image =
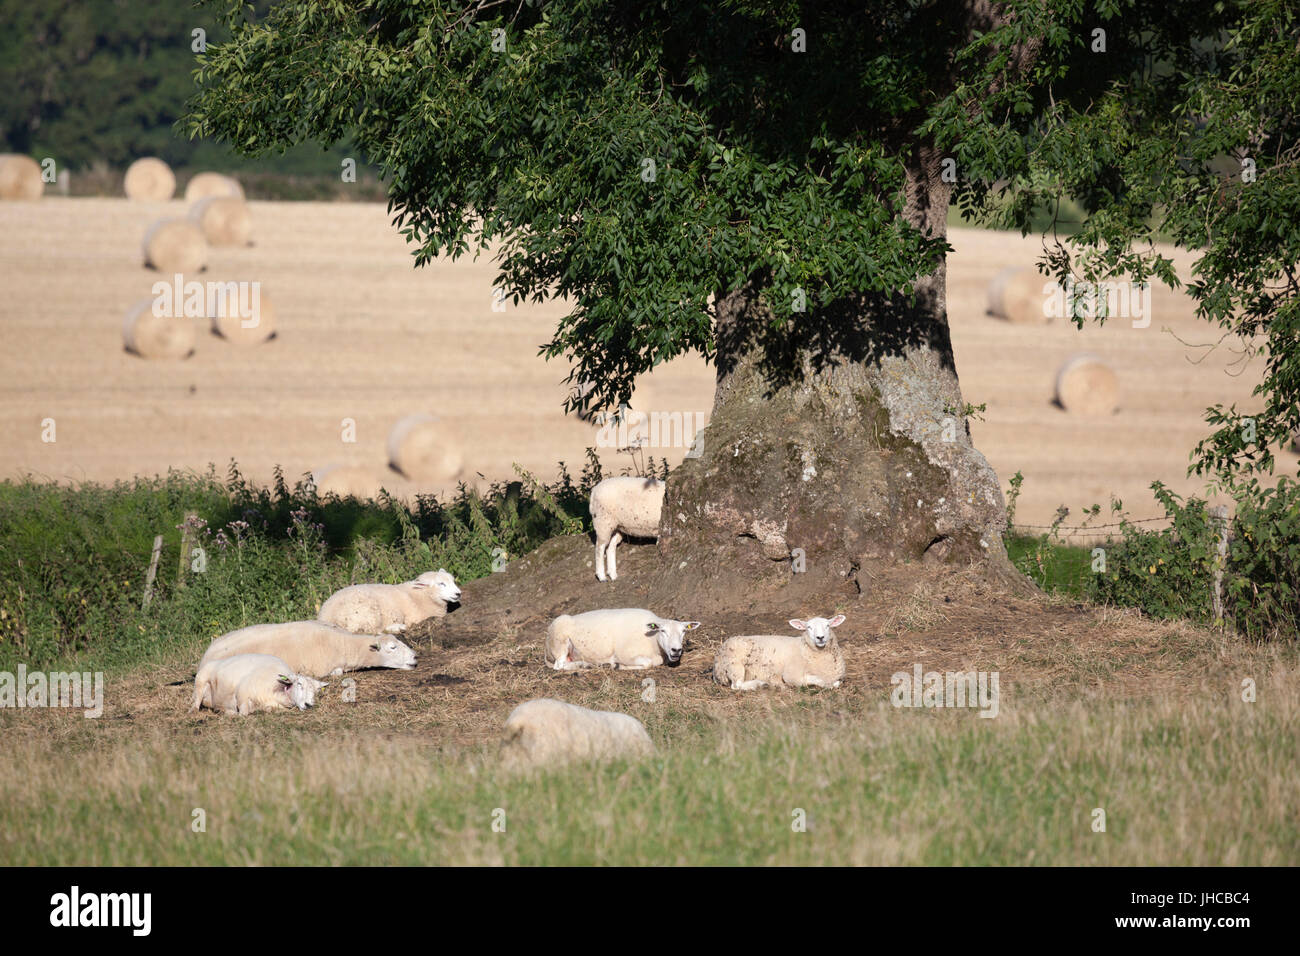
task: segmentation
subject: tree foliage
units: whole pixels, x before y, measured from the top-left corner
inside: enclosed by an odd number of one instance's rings
[[[194,89],[192,74],[196,64],[193,31],[201,28],[207,41],[223,41],[229,36],[219,19],[190,0],[151,0],[147,3],[118,0],[0,0],[0,91],[0,150],[56,159],[60,167],[85,168],[100,163],[119,168],[144,155],[157,155],[176,168],[199,163],[234,169],[249,165],[227,149],[178,136],[175,128]],[[321,170],[337,175],[338,161],[324,161],[316,148],[287,158],[274,157],[259,168],[287,173]],[[269,2],[260,0],[253,12],[264,11]]]
[[[1157,227],[1201,256],[1189,287],[1201,315],[1266,364],[1254,444],[1240,440],[1237,409],[1210,409],[1215,432],[1197,450],[1198,471],[1271,470],[1271,449],[1300,424],[1300,359],[1294,267],[1300,252],[1295,104],[1300,101],[1296,17],[1284,0],[1155,4],[1116,0],[955,4],[894,0],[854,4],[732,0],[712,4],[405,0],[285,0],[256,22],[227,2],[232,39],[201,58],[189,129],[257,156],[312,139],[329,144],[351,135],[387,178],[394,217],[422,264],[436,255],[499,248],[502,284],[516,300],[565,295],[573,306],[544,352],[571,360],[574,376],[597,386],[582,404],[611,405],[627,398],[635,376],[687,350],[713,356],[710,301],[751,282],[760,286],[776,324],[816,321],[817,308],[866,291],[909,293],[917,279],[934,271],[948,248],[943,236],[923,234],[903,217],[905,176],[937,155],[954,161],[953,199],[966,217],[1027,230],[1036,208],[1074,198],[1086,214],[1071,240],[1050,239],[1042,263],[1059,278],[1179,281],[1169,260],[1151,246]],[[1254,182],[1240,179],[1245,156],[1255,160]]]

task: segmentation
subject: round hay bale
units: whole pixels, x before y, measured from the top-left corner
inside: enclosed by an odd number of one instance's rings
[[[146,359],[184,359],[193,353],[196,339],[194,321],[185,316],[156,316],[153,311],[154,298],[147,298],[138,302],[127,311],[123,326],[124,347],[130,352]]]
[[[1118,406],[1119,389],[1116,375],[1100,358],[1090,355],[1078,355],[1067,360],[1059,369],[1056,380],[1056,399],[1065,410],[1071,413],[1089,416],[1099,416],[1113,414]]]
[[[1012,266],[1001,270],[990,284],[988,292],[988,312],[1015,324],[1044,324],[1050,319],[1046,307],[1049,298],[1043,294],[1043,288],[1050,280],[1031,267]]]
[[[124,180],[124,192],[128,199],[142,201],[166,201],[171,199],[175,191],[176,182],[174,173],[164,161],[155,157],[143,157],[133,162],[127,169]]]
[[[390,465],[411,480],[443,483],[452,483],[460,477],[463,466],[459,436],[446,423],[431,415],[417,414],[405,417],[395,424],[389,434],[387,447]]]
[[[187,203],[193,203],[209,197],[230,197],[244,199],[244,193],[241,185],[233,177],[213,172],[200,172],[190,179],[186,186],[184,197]]]
[[[216,297],[213,303],[214,309],[211,318],[211,331],[239,346],[252,346],[265,342],[276,333],[276,314],[271,298],[257,284],[254,295],[237,294]]]
[[[312,477],[318,497],[325,497],[333,493],[341,498],[352,497],[362,500],[374,500],[383,488],[384,481],[380,474],[366,467],[351,465],[332,465],[313,472]]]
[[[244,200],[232,197],[211,196],[197,202],[191,210],[190,217],[201,229],[207,241],[213,246],[245,246],[249,244],[251,233],[251,219],[248,207]]]
[[[186,274],[198,272],[204,268],[207,258],[207,244],[200,229],[188,220],[181,218],[169,218],[156,221],[147,231],[141,246],[145,264],[164,274]]]
[[[43,197],[44,184],[40,165],[28,156],[19,154],[0,154],[0,200],[36,201]]]

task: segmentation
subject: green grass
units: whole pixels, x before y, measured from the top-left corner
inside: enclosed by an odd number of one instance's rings
[[[233,467],[227,479],[182,473],[106,486],[87,484],[73,487],[32,480],[0,483],[0,670],[58,666],[117,670],[158,661],[199,633],[212,636],[253,623],[314,617],[319,603],[338,588],[361,578],[392,583],[444,566],[462,581],[490,573],[495,554],[521,555],[563,530],[584,527],[588,489],[601,475],[594,457],[576,484],[566,472],[549,488],[525,482],[494,486],[483,496],[464,490],[447,503],[426,496],[409,506],[394,501],[320,500],[301,483],[291,488],[280,478],[271,489],[250,487]],[[192,570],[199,559],[192,549],[182,571],[180,526],[191,511],[203,521],[194,543],[203,550],[201,571]],[[164,538],[151,606],[143,608],[146,575],[156,534]]]
[[[485,666],[519,651],[493,641],[473,663],[437,662],[471,679],[451,689],[410,688],[394,701],[382,675],[360,675],[365,700],[355,708],[332,697],[307,714],[265,714],[245,719],[186,716],[184,688],[164,686],[200,636],[255,622],[314,615],[313,603],[356,575],[392,581],[441,565],[465,579],[489,572],[495,547],[515,556],[585,516],[585,492],[600,474],[539,489],[526,482],[438,503],[320,501],[302,488],[251,489],[239,478],[180,475],[107,487],[0,483],[0,669],[76,666],[110,672],[110,712],[97,721],[58,710],[0,711],[7,773],[0,775],[0,865],[478,864],[1281,864],[1294,862],[1300,835],[1292,797],[1300,694],[1295,645],[1248,645],[1182,626],[1159,634],[1135,612],[1098,611],[1094,639],[1061,645],[1027,624],[1019,657],[1008,658],[1000,715],[990,721],[969,710],[899,710],[888,706],[888,687],[857,683],[836,692],[684,693],[666,685],[658,703],[639,702],[609,681],[589,704],[629,710],[644,720],[659,750],[653,758],[523,772],[503,766],[491,741],[514,701],[559,691],[546,670]],[[1010,557],[1044,587],[1083,598],[1090,579],[1091,550],[1018,534],[1009,540]],[[177,579],[180,522],[188,510],[205,516],[208,570]],[[153,535],[161,531],[166,542],[155,602],[141,611],[139,594]],[[1258,682],[1258,701],[1246,704],[1237,689],[1243,674]],[[1098,808],[1106,812],[1106,832],[1092,829]],[[194,832],[195,809],[203,810],[205,832]]]
[[[177,743],[164,737],[64,744],[57,759],[27,740],[10,747],[0,790],[0,862],[6,865],[437,864],[501,863],[535,865],[965,864],[1182,865],[1291,863],[1300,844],[1300,824],[1290,799],[1299,688],[1292,672],[1251,705],[1224,697],[1140,702],[1032,700],[1010,704],[998,719],[982,720],[970,712],[896,710],[884,705],[854,721],[763,722],[757,726],[684,726],[688,715],[668,713],[647,722],[661,749],[652,759],[518,773],[501,767],[490,748],[449,757],[434,742],[415,738],[325,740],[287,730],[288,720],[271,715],[240,722],[238,738]],[[192,830],[195,808],[205,811],[206,832]],[[1097,808],[1105,811],[1106,832],[1092,829]]]
[[[1069,545],[1021,533],[1012,533],[1005,541],[1009,558],[1018,569],[1045,590],[1067,594],[1082,598],[1088,595],[1092,580],[1092,557],[1091,548]]]

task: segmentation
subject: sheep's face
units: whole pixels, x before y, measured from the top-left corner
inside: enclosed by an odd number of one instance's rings
[[[656,637],[658,645],[668,663],[673,664],[680,662],[683,651],[684,635],[686,631],[692,630],[700,626],[700,622],[693,622],[660,620],[647,623],[647,634]]]
[[[789,624],[797,630],[805,632],[805,639],[810,646],[816,649],[823,649],[832,641],[831,629],[837,627],[846,620],[846,616],[841,614],[829,619],[818,617],[805,620],[790,620]]]
[[[461,591],[451,574],[444,569],[433,572],[427,572],[416,578],[412,585],[416,590],[431,590],[434,595],[443,602],[448,604],[460,602]]]
[[[378,660],[373,666],[398,669],[413,669],[416,664],[416,655],[412,648],[400,641],[392,638],[384,638],[373,641],[370,645],[370,650],[378,655]]]
[[[287,697],[291,706],[304,711],[308,706],[314,706],[317,689],[325,685],[319,681],[304,675],[281,675],[279,679],[281,692]]]

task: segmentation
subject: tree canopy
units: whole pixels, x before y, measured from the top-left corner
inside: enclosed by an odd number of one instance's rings
[[[1074,237],[1047,241],[1043,263],[1060,279],[1179,282],[1170,260],[1152,247],[1157,231],[1202,254],[1188,288],[1201,315],[1265,366],[1251,441],[1237,409],[1210,409],[1214,432],[1197,448],[1197,470],[1221,473],[1273,469],[1273,450],[1300,425],[1300,309],[1294,266],[1300,258],[1300,172],[1296,169],[1300,25],[1286,0],[1157,4],[1116,0],[818,3],[729,0],[712,4],[405,0],[285,0],[254,21],[239,4],[224,4],[232,38],[200,57],[189,129],[258,156],[313,139],[327,145],[351,136],[387,179],[395,222],[414,245],[416,261],[500,245],[501,284],[516,301],[563,295],[574,304],[544,352],[570,359],[574,378],[595,383],[584,404],[611,405],[628,398],[634,377],[687,350],[715,356],[711,302],[748,284],[759,286],[774,323],[815,322],[818,310],[855,293],[908,293],[949,251],[942,230],[923,230],[902,215],[908,166],[951,159],[952,199],[966,218],[1027,231],[1037,209],[1073,198],[1085,212]]]

